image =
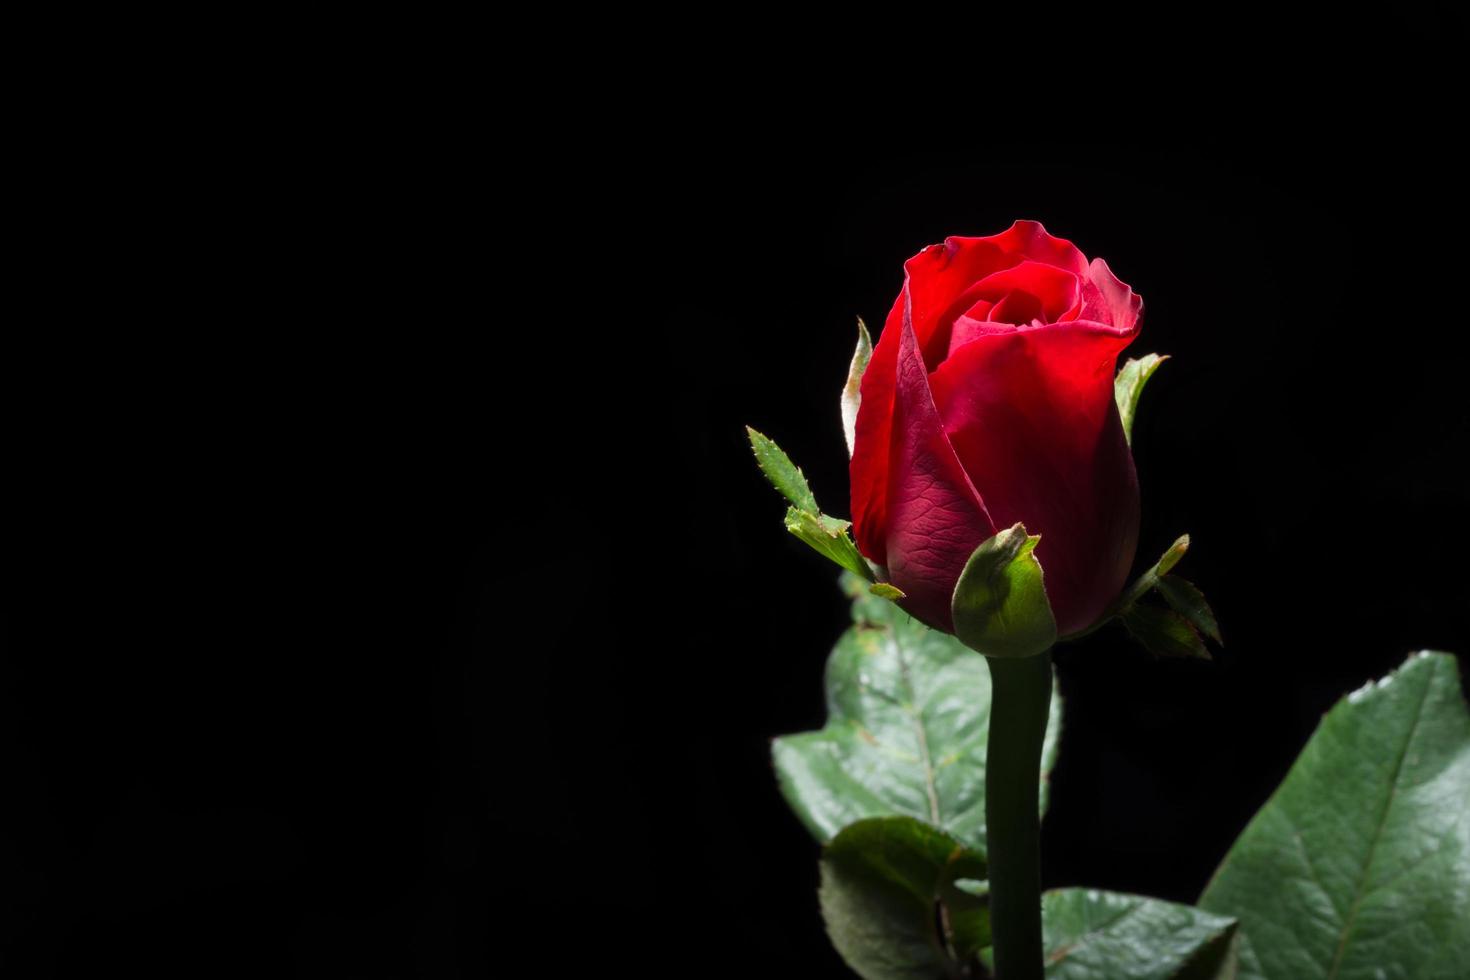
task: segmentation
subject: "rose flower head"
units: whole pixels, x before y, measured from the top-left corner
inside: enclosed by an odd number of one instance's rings
[[[950,238],[905,262],[905,280],[862,377],[850,468],[853,529],[858,548],[904,596],[902,606],[929,626],[953,632],[951,599],[966,564],[982,541],[1018,523],[1040,539],[1035,548],[1058,633],[1064,636],[1091,625],[1120,593],[1134,558],[1139,520],[1139,494],[1134,464],[1113,390],[1117,356],[1137,336],[1143,301],[1099,259],[1088,260],[1070,241],[1052,236],[1036,221],[1018,221],[1000,235]]]

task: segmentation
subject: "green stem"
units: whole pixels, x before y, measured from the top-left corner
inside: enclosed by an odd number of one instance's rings
[[[991,919],[997,980],[1041,980],[1043,975],[1040,890],[1039,785],[1042,746],[1049,712],[1052,672],[1050,651],[1026,658],[987,658],[992,680],[992,701],[987,755],[986,803]]]

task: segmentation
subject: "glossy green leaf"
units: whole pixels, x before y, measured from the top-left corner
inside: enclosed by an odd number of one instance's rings
[[[1188,619],[1171,609],[1144,602],[1133,604],[1121,613],[1120,618],[1129,632],[1144,648],[1157,657],[1212,659],[1196,629]]]
[[[830,940],[851,968],[867,980],[934,980],[952,975],[990,941],[987,902],[953,886],[956,879],[982,878],[986,872],[984,861],[952,836],[909,817],[889,817],[861,821],[844,829],[823,849],[819,898]]]
[[[1420,652],[1392,674],[1343,698],[1325,717],[1284,780],[1234,844],[1201,898],[1201,908],[1239,918],[1242,935],[1240,976],[1246,980],[1315,980],[1319,978],[1470,978],[1470,721],[1453,656]]]
[[[972,649],[993,657],[1026,657],[1043,653],[1055,643],[1057,635],[1056,623],[1044,588],[1042,567],[1033,552],[1040,536],[1028,536],[1022,524],[1018,523],[986,539],[974,551],[957,582],[951,605],[956,635]]]
[[[1168,355],[1148,354],[1141,358],[1127,360],[1115,378],[1115,398],[1120,414],[1126,439],[1131,446],[1131,431],[1138,404],[1145,385],[1162,362],[1168,359]]]
[[[801,510],[795,507],[789,507],[786,518],[786,527],[788,531],[843,568],[870,579],[872,574],[848,533],[849,522]]]
[[[807,480],[802,472],[779,447],[775,442],[747,425],[746,431],[758,465],[769,481],[795,508],[815,515],[820,512]]]
[[[1224,980],[1234,975],[1232,942],[1236,920],[1187,906],[1152,898],[1079,888],[1048,891],[1042,897],[1043,935],[1046,977],[1058,980]]]
[[[822,730],[774,739],[773,758],[783,796],[818,841],[828,841],[844,827],[864,818],[897,815],[913,816],[951,834],[983,857],[985,850],[985,764],[990,703],[990,673],[983,658],[948,634],[929,630],[889,601],[872,596],[854,575],[843,579],[853,603],[854,626],[845,632],[832,651],[826,670],[828,721]],[[1055,764],[1061,721],[1061,702],[1054,689],[1042,762],[1043,774]],[[1043,777],[1039,806],[1044,809],[1047,784]]]
[[[841,412],[845,437],[850,457],[853,451],[855,443],[855,427],[860,401],[860,390],[861,380],[871,356],[873,347],[868,331],[862,319],[857,318],[858,338],[855,351],[841,397]]]
[[[1219,643],[1223,642],[1217,621],[1202,592],[1189,581],[1173,574],[1159,577],[1156,589],[1174,611],[1187,620],[1200,632]]]

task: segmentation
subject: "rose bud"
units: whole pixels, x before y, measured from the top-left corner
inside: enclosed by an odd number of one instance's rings
[[[1069,241],[1053,237],[1038,222],[1018,221],[1002,234],[979,238],[951,237],[906,261],[904,284],[862,375],[850,464],[853,528],[858,548],[903,595],[901,606],[932,627],[954,633],[951,605],[957,582],[979,544],[1018,523],[1041,540],[1034,546],[1059,636],[1089,627],[1119,595],[1134,558],[1139,519],[1139,494],[1134,464],[1113,389],[1117,356],[1137,335],[1143,302],[1098,259],[1090,261]]]

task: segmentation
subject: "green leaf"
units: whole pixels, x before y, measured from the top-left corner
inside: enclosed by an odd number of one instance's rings
[[[1151,653],[1158,657],[1212,659],[1195,628],[1188,619],[1173,610],[1139,601],[1120,613],[1120,618],[1131,635]]]
[[[1148,354],[1141,358],[1127,360],[1115,378],[1115,400],[1119,410],[1126,439],[1131,446],[1131,431],[1137,408],[1144,386],[1162,362],[1168,359],[1168,355]]]
[[[987,902],[953,886],[956,879],[982,877],[987,873],[983,860],[950,835],[909,817],[891,817],[861,821],[846,828],[823,849],[819,900],[830,939],[849,966],[865,980],[928,980],[955,975],[958,965],[970,960],[990,940]]]
[[[772,742],[773,761],[784,798],[818,841],[828,841],[850,823],[869,817],[903,815],[917,818],[951,834],[983,857],[985,850],[985,767],[991,686],[986,661],[948,634],[929,630],[891,602],[871,596],[857,576],[846,575],[842,583],[853,600],[854,625],[836,643],[826,667],[828,722],[822,730],[780,737]],[[1045,809],[1047,785],[1044,775],[1056,762],[1061,722],[1061,703],[1054,687],[1043,754],[1040,811]]]
[[[1205,598],[1198,588],[1188,581],[1176,575],[1166,575],[1159,577],[1156,589],[1174,611],[1186,619],[1198,630],[1218,643],[1223,643],[1218,624]]]
[[[1043,939],[1047,977],[1056,980],[1212,980],[1234,976],[1232,943],[1236,920],[1179,904],[1140,896],[1077,888],[1048,891],[1042,897]]]
[[[1470,977],[1470,723],[1453,656],[1420,652],[1387,677],[1362,688],[1338,702],[1325,717],[1284,780],[1234,844],[1201,898],[1201,908],[1241,920],[1241,978],[1459,978]]]
[[[814,515],[820,512],[807,480],[802,472],[774,442],[748,425],[746,431],[758,465],[769,481],[796,508]]]
[[[747,433],[758,464],[769,480],[791,503],[786,516],[786,530],[841,567],[872,581],[876,577],[847,532],[851,523],[821,513],[803,473],[773,441],[747,425]]]
[[[970,557],[956,585],[951,605],[956,635],[969,647],[992,657],[1025,657],[1043,653],[1055,643],[1058,629],[1044,588],[1042,567],[1033,553],[1040,536],[1028,536],[1023,525],[1019,523],[984,540]]]
[[[786,529],[817,551],[843,568],[854,573],[872,579],[872,573],[847,532],[849,522],[801,510],[793,506],[787,509]]]
[[[841,397],[841,411],[845,438],[850,457],[855,447],[855,427],[860,401],[860,390],[861,380],[871,356],[873,348],[872,342],[863,320],[859,316],[857,320],[858,330],[858,341]]]

